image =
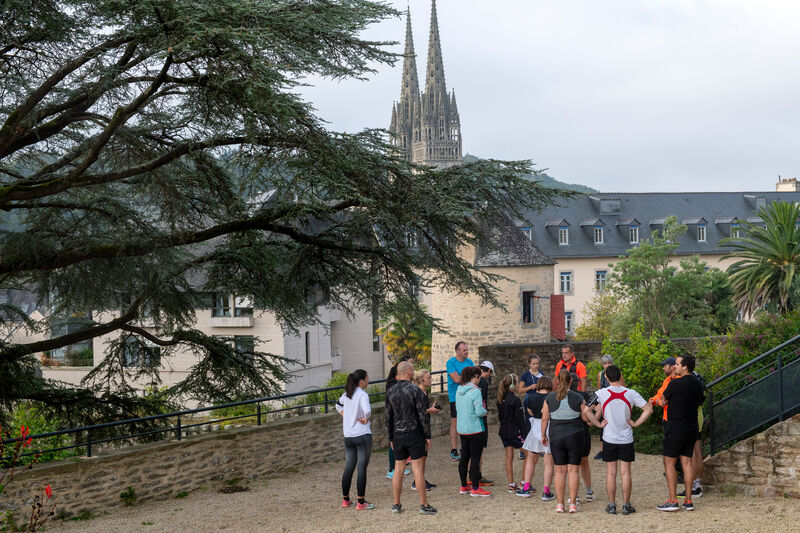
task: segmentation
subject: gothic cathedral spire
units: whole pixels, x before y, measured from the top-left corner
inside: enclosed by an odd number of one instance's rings
[[[406,158],[412,162],[442,168],[460,164],[462,160],[462,149],[460,123],[455,101],[455,93],[448,94],[445,82],[443,58],[441,49],[436,2],[432,0],[431,21],[426,75],[425,92],[420,95],[410,16],[410,9],[407,13],[406,38],[400,103],[393,104],[390,130],[393,135],[393,141]]]

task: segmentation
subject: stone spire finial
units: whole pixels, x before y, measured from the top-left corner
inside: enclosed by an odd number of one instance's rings
[[[453,90],[451,96],[450,102],[451,118],[452,122],[460,122],[460,119],[457,107],[456,99],[455,90]]]
[[[432,0],[431,20],[426,77],[425,91],[426,95],[438,93],[447,93],[446,88],[442,54],[441,47],[438,24],[438,19],[436,7],[436,1]]]

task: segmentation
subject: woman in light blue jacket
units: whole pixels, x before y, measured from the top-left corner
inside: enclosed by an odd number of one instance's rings
[[[483,438],[482,434],[485,430],[482,419],[487,413],[478,384],[480,380],[481,372],[478,367],[467,367],[462,370],[459,389],[456,394],[457,430],[461,439],[461,457],[459,463],[459,472],[461,483],[460,494],[469,494],[474,497],[483,496],[491,496],[491,492],[480,487],[480,462],[483,449]],[[467,474],[468,468],[472,484],[471,491],[467,484]]]

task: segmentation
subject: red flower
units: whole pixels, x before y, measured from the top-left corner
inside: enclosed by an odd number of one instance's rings
[[[29,432],[29,428],[23,425],[20,429],[20,432],[23,439],[28,437]]]
[[[23,447],[28,447],[30,446],[32,442],[32,438],[28,438]]]
[[[52,497],[52,490],[49,484],[45,487],[45,493],[48,499]]]

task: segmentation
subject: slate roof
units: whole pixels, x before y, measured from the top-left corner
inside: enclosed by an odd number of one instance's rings
[[[553,259],[544,254],[508,217],[504,217],[491,225],[490,231],[492,246],[481,245],[476,249],[475,267],[503,267],[552,265],[556,263]]]
[[[576,257],[616,257],[624,254],[631,246],[628,240],[628,225],[634,219],[642,222],[639,226],[639,241],[651,238],[653,230],[661,230],[666,217],[673,215],[680,221],[693,219],[711,221],[706,224],[706,242],[697,242],[694,226],[689,226],[688,232],[679,238],[676,253],[680,255],[725,253],[727,250],[719,246],[720,239],[730,236],[730,226],[742,220],[760,221],[755,213],[757,205],[777,201],[800,202],[800,192],[705,192],[701,193],[595,193],[570,200],[560,200],[561,206],[551,206],[539,212],[527,212],[525,226],[531,225],[532,241],[542,253],[554,259]],[[547,220],[564,219],[569,223],[569,245],[558,245],[558,229],[546,227]],[[604,244],[594,244],[592,227],[578,227],[583,220],[601,219],[605,224]],[[607,200],[618,200],[619,204],[612,202]],[[608,213],[601,210],[607,208]]]

